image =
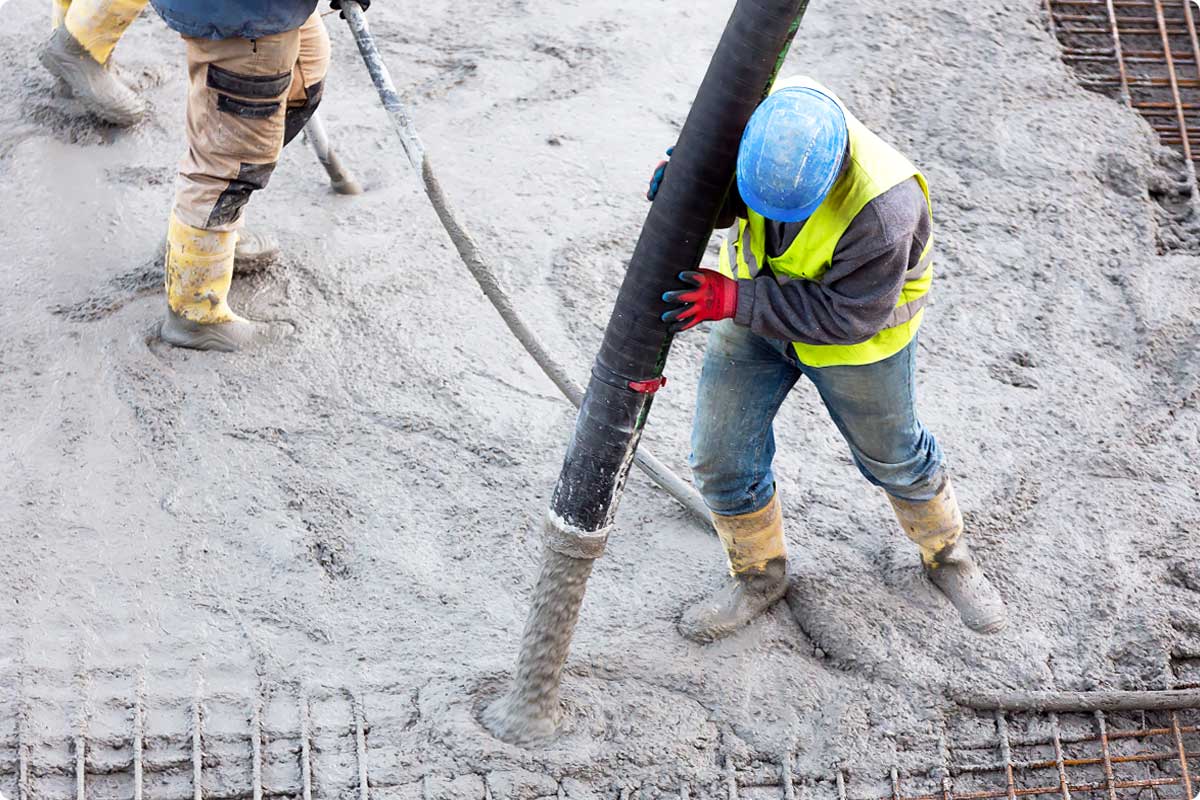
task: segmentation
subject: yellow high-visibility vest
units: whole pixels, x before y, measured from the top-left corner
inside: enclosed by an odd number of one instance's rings
[[[912,177],[916,177],[929,204],[929,192],[925,178],[906,157],[869,130],[851,114],[832,92],[809,78],[799,77],[777,82],[772,91],[799,86],[812,87],[832,97],[844,111],[849,131],[849,163],[818,209],[807,220],[791,245],[778,257],[765,256],[765,219],[748,208],[748,219],[739,219],[738,240],[720,248],[719,272],[731,278],[753,279],[765,265],[780,283],[795,279],[820,282],[829,268],[837,244],[857,214],[873,199]],[[918,333],[933,276],[932,263],[933,239],[931,235],[916,265],[908,271],[896,307],[884,328],[869,340],[854,345],[816,345],[796,342],[792,344],[801,363],[816,367],[871,364],[886,359],[906,347]]]

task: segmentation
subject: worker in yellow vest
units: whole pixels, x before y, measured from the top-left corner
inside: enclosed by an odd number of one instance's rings
[[[902,528],[918,546],[927,575],[956,608],[966,626],[990,634],[1006,625],[1004,601],[973,559],[963,535],[963,522],[938,444],[916,415],[914,390],[917,338],[933,276],[932,215],[925,178],[905,157],[861,124],[832,92],[807,77],[779,81],[746,126],[738,152],[735,191],[718,225],[737,223],[737,236],[722,247],[718,269],[681,273],[687,288],[663,294],[671,309],[662,315],[676,333],[706,320],[720,320],[711,331],[701,376],[693,431],[691,465],[727,554],[730,578],[714,595],[686,610],[678,627],[690,639],[710,642],[743,626],[786,595],[787,575],[783,519],[772,468],[775,447],[772,420],[801,375],[812,381],[865,479],[885,490]],[[655,172],[648,195],[652,199],[667,169],[664,161]]]

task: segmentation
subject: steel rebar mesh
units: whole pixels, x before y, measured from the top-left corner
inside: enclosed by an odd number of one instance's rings
[[[0,790],[11,800],[261,800],[267,798],[383,800],[412,785],[391,765],[407,751],[405,733],[412,721],[395,710],[408,707],[388,690],[356,691],[293,689],[255,697],[212,692],[199,683],[193,696],[147,699],[135,684],[127,696],[85,702],[49,713],[30,700],[18,715],[16,730],[0,730]],[[937,743],[914,744],[898,766],[877,773],[848,762],[814,772],[790,751],[744,760],[720,743],[710,744],[711,780],[679,773],[677,764],[660,764],[655,786],[674,786],[666,796],[827,800],[1192,800],[1200,793],[1200,703],[1177,710],[1043,713],[964,710],[952,716],[955,728],[943,732]],[[436,785],[428,784],[419,796],[437,797]],[[1146,701],[1151,706],[1163,693],[1146,692]]]
[[[1073,714],[1008,714],[994,711],[995,735],[992,741],[961,742],[951,747],[956,757],[950,766],[957,800],[987,800],[991,798],[1099,798],[1103,800],[1193,800],[1197,789],[1194,770],[1200,756],[1200,711],[1180,711]]]
[[[1178,150],[1185,158],[1191,179],[1195,180],[1194,162],[1200,158],[1200,41],[1195,22],[1200,9],[1192,5],[1195,0],[1045,0],[1048,22],[1062,49],[1063,60],[1074,69],[1082,86],[1107,95],[1137,110],[1158,134],[1161,142]]]

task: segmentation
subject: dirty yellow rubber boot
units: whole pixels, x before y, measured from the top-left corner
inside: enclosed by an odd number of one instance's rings
[[[111,53],[120,37],[145,6],[148,0],[75,0],[68,4],[55,4],[53,14],[55,24],[53,34],[40,53],[41,63],[68,87],[73,95],[87,110],[106,122],[123,126],[133,125],[145,115],[146,107],[144,101],[114,75],[107,65]]]
[[[71,0],[64,19],[65,27],[87,52],[100,64],[107,64],[113,50],[125,32],[146,6],[149,0]]]
[[[278,259],[281,249],[278,239],[271,233],[254,229],[244,223],[237,233],[234,262],[234,277],[258,273],[274,263]],[[165,252],[167,248],[166,237],[159,241],[158,252]]]
[[[179,221],[172,215],[169,226],[165,269],[168,311],[160,332],[163,340],[175,346],[206,350],[235,351],[250,343],[255,335],[255,325],[234,313],[227,304],[227,297],[232,279],[236,232],[210,231],[191,227]]]
[[[967,628],[983,634],[997,633],[1007,624],[1007,612],[1003,599],[975,562],[963,537],[963,521],[951,483],[948,479],[936,496],[929,501],[909,501],[888,495],[898,520],[908,536],[920,549],[926,573],[930,579],[955,607]]]
[[[677,626],[681,634],[690,640],[706,643],[725,636],[750,622],[784,596],[787,588],[786,549],[780,503],[776,494],[764,508],[746,515],[730,516],[713,515],[714,525],[725,547],[729,565],[730,579],[713,595],[686,610]]]

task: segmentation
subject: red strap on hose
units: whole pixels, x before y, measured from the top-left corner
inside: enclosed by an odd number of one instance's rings
[[[655,393],[667,383],[667,376],[660,376],[657,378],[644,381],[629,381],[629,388],[636,392],[651,394]]]

